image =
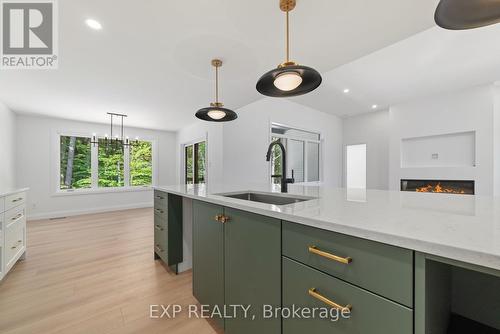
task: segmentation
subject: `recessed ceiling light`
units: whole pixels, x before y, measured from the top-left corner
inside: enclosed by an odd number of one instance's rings
[[[378,105],[374,104],[373,106],[372,104],[372,109],[377,109],[378,107]]]
[[[350,89],[347,88],[342,91],[347,94],[348,93],[350,92]]]
[[[93,19],[87,19],[85,22],[89,27],[95,30],[101,30],[102,28],[102,27],[101,23]]]

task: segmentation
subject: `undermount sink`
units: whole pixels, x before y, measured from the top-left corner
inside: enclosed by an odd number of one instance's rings
[[[282,195],[266,193],[252,192],[244,192],[240,193],[220,194],[217,195],[226,197],[257,202],[270,204],[277,205],[284,205],[302,202],[312,200],[317,198],[303,196],[287,195]]]

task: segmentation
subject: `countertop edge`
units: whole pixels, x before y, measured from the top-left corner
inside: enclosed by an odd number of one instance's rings
[[[209,197],[199,196],[160,187],[152,187],[157,190],[192,199],[211,203],[262,215],[324,230],[343,234],[368,240],[382,243],[393,246],[407,249],[422,253],[457,261],[487,268],[500,271],[500,257],[494,255],[467,249],[459,248],[431,242],[403,237],[366,229],[361,229],[348,226],[339,222],[331,221],[326,222],[324,221],[301,217],[254,207],[238,203],[229,202],[222,199]]]
[[[0,192],[0,197],[4,197],[12,195],[18,193],[29,191],[29,188],[26,187],[26,188],[13,189],[8,191],[2,192]]]

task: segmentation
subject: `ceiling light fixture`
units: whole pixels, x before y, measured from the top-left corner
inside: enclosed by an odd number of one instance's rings
[[[105,134],[103,140],[104,138],[104,144],[107,149],[111,147],[116,148],[122,147],[122,151],[126,147],[137,145],[139,142],[139,138],[137,137],[132,142],[128,137],[124,137],[124,118],[129,117],[124,114],[112,113],[108,112],[107,114],[110,115],[110,125],[111,135]],[[113,121],[115,117],[119,118],[121,120],[120,129],[120,137],[117,133],[114,137],[113,132],[114,126]],[[96,133],[92,135],[91,143],[94,147],[100,145],[99,140]]]
[[[372,109],[377,109],[378,107],[378,105],[374,104],[373,106],[372,104]]]
[[[441,0],[437,7],[435,14],[435,20],[436,24],[443,28],[453,30],[460,30],[477,28],[493,24],[500,22],[500,2],[497,0]]]
[[[88,25],[87,26],[95,30],[101,30],[102,28],[102,24],[97,21],[93,19],[88,19],[84,22]]]
[[[195,116],[202,120],[216,122],[224,122],[231,121],[237,119],[237,114],[233,111],[227,108],[223,108],[223,104],[218,100],[219,96],[218,91],[218,70],[222,65],[222,61],[218,59],[212,59],[211,63],[215,68],[216,89],[215,92],[215,102],[210,104],[210,107],[200,109],[196,112]]]
[[[343,90],[343,92],[347,94],[348,92],[349,94],[350,90],[346,88],[346,89]]]
[[[315,69],[305,66],[300,65],[290,60],[289,12],[295,8],[296,4],[296,0],[280,0],[280,9],[286,13],[286,61],[279,65],[277,69],[273,69],[262,76],[257,83],[256,88],[261,94],[273,97],[288,97],[302,95],[310,92],[319,87],[322,81],[322,77]]]

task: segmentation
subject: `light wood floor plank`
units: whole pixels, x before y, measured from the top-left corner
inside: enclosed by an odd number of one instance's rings
[[[110,213],[77,216],[59,220],[28,221],[28,238],[27,259],[18,263],[0,285],[0,333],[5,334],[70,334],[161,333],[182,334],[186,333],[207,334],[217,333],[206,320],[200,319],[188,319],[186,314],[181,314],[175,319],[149,319],[149,308],[150,304],[179,304],[186,307],[197,302],[192,295],[192,276],[190,272],[174,275],[158,262],[153,260],[153,209],[137,209]]]

